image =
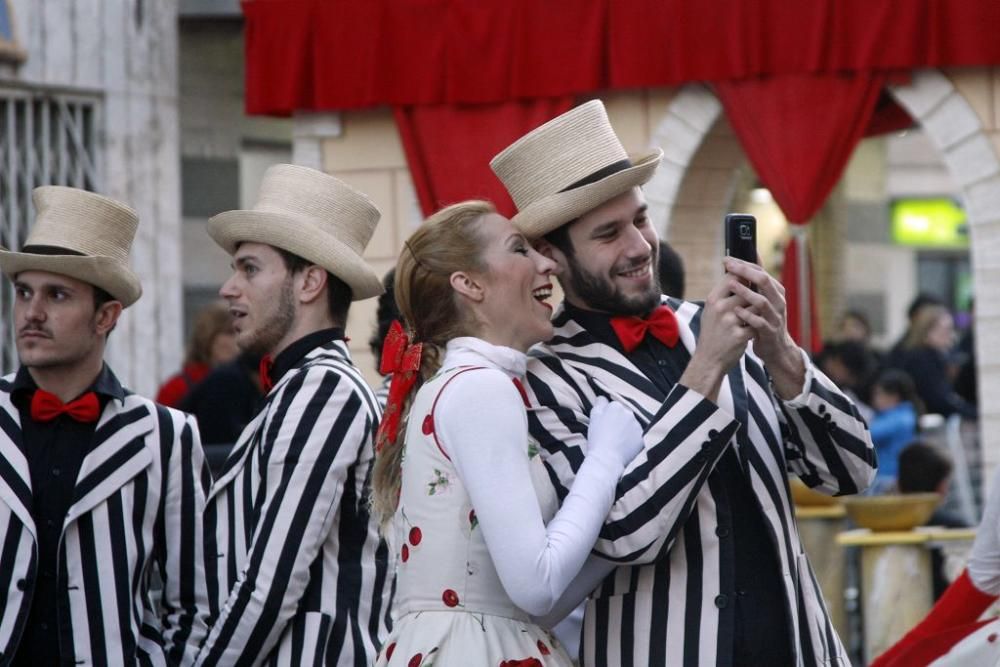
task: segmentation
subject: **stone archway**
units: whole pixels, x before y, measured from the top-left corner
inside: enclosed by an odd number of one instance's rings
[[[938,70],[925,70],[915,74],[909,84],[890,87],[890,92],[919,124],[941,153],[942,159],[963,197],[970,230],[970,248],[976,297],[975,335],[979,383],[980,435],[982,445],[984,486],[988,486],[994,469],[1000,464],[1000,367],[994,359],[987,344],[1000,334],[1000,165],[994,143],[976,110],[948,76]],[[985,68],[981,70],[983,88],[990,92],[992,72]],[[997,128],[992,127],[995,138]]]
[[[941,153],[942,159],[964,198],[971,234],[970,248],[977,304],[975,326],[979,379],[980,428],[985,484],[991,479],[993,470],[1000,465],[1000,363],[992,358],[986,342],[1000,338],[1000,167],[996,147],[1000,145],[1000,94],[988,108],[997,107],[985,128],[982,109],[977,110],[967,97],[969,91],[993,97],[992,69],[982,68],[977,82],[975,71],[962,72],[965,93],[942,71],[926,70],[915,73],[909,84],[892,86],[889,91],[919,124]],[[704,226],[720,219],[730,206],[744,155],[723,116],[720,102],[705,85],[691,83],[678,90],[652,134],[651,143],[664,149],[664,162],[645,189],[652,219],[683,255],[688,265],[690,293],[696,297],[705,295],[717,276],[721,249],[721,225],[713,225],[709,233]]]
[[[721,219],[730,206],[741,166],[744,160],[743,152],[725,120],[720,102],[706,86],[691,83],[678,90],[663,117],[653,128],[651,142],[665,151],[661,166],[644,190],[649,205],[650,215],[662,237],[667,238],[684,258],[687,277],[687,293],[693,298],[704,298],[719,275],[718,261],[721,257],[721,224],[715,224],[708,232],[705,226]]]

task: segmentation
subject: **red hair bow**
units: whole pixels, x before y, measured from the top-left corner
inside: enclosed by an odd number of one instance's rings
[[[392,377],[386,405],[376,438],[376,450],[380,452],[385,443],[396,439],[404,401],[418,379],[419,375],[422,347],[421,343],[411,344],[400,322],[397,320],[392,322],[383,344],[380,371],[383,375],[391,373]]]

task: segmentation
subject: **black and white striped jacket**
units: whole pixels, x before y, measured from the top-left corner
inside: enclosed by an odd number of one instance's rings
[[[202,550],[202,518],[211,477],[203,456],[194,418],[126,391],[124,400],[110,399],[104,407],[95,430],[93,447],[84,459],[76,482],[73,502],[64,521],[59,550],[59,589],[68,610],[65,621],[71,627],[72,645],[61,649],[79,665],[155,665],[190,664],[206,632],[207,605]],[[7,664],[13,656],[27,620],[38,563],[35,526],[31,517],[32,493],[29,466],[19,445],[22,435],[19,411],[10,399],[13,374],[0,379],[0,653],[0,664]],[[154,603],[149,590],[154,569],[163,579],[162,597]]]
[[[388,551],[369,512],[369,490],[373,459],[373,439],[381,414],[373,393],[351,361],[345,342],[337,340],[311,350],[277,381],[266,397],[262,409],[242,433],[210,493],[206,522],[206,547],[213,625],[196,662],[208,665],[370,665],[387,630],[391,585]]]
[[[735,606],[726,596],[734,576],[735,554],[723,528],[732,521],[733,508],[714,466],[728,446],[736,447],[778,551],[791,627],[775,633],[777,639],[792,636],[799,665],[849,665],[847,655],[833,628],[818,585],[800,543],[786,475],[794,472],[808,485],[829,494],[849,494],[865,488],[875,476],[876,456],[866,425],[849,399],[807,360],[806,391],[792,402],[777,400],[761,362],[750,349],[725,380],[716,404],[678,384],[666,396],[617,348],[600,342],[563,310],[556,314],[553,340],[533,350],[527,371],[534,406],[529,415],[530,430],[546,452],[550,472],[560,493],[566,493],[584,456],[588,413],[595,398],[602,395],[629,405],[645,428],[646,448],[624,473],[616,501],[594,550],[599,554],[622,563],[594,592],[587,604],[581,658],[586,667],[731,665]],[[700,304],[663,298],[677,314],[682,344],[693,354],[702,310]]]

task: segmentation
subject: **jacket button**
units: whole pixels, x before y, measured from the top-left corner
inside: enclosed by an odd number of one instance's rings
[[[22,578],[16,582],[16,586],[20,591],[24,591],[28,588],[28,584],[27,580]]]
[[[719,435],[718,431],[714,429],[710,429],[707,435],[710,439],[714,439],[715,438]]]
[[[701,448],[702,450],[706,450],[710,449],[712,445],[711,441],[706,441],[702,443]]]
[[[729,529],[723,526],[718,526],[715,530],[716,535],[721,538],[728,537],[730,533]]]
[[[714,602],[716,607],[720,609],[725,608],[728,603],[728,598],[725,594],[720,594],[715,598]]]

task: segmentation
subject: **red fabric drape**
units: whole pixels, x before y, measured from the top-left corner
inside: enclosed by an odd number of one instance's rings
[[[450,103],[489,103],[519,99],[586,94],[596,90],[670,86],[690,81],[722,81],[769,75],[909,70],[921,67],[972,66],[1000,63],[1000,41],[995,37],[1000,21],[1000,3],[995,0],[847,0],[797,3],[782,0],[548,0],[248,0],[242,5],[246,21],[247,113],[287,115],[296,110],[323,110]]]
[[[730,122],[759,178],[768,188],[791,223],[804,224],[816,213],[839,178],[854,148],[866,130],[887,77],[879,73],[839,75],[795,75],[759,78],[718,83],[715,87]]]
[[[395,108],[395,117],[423,214],[429,215],[445,205],[472,198],[483,198],[494,202],[501,213],[508,216],[515,212],[514,205],[503,186],[490,169],[488,160],[525,133],[569,109],[573,104],[572,98],[564,97],[485,105],[461,106],[445,105]]]
[[[759,178],[770,191],[787,218],[792,224],[806,224],[820,208],[839,179],[857,143],[865,134],[888,77],[883,73],[855,73],[836,75],[786,75],[717,83],[716,90],[730,122]],[[808,349],[818,350],[820,345],[810,264],[800,253],[808,252],[804,243],[799,249],[793,241],[786,250],[782,281],[786,289],[789,331],[798,343]],[[802,288],[808,289],[807,299],[802,299]]]
[[[822,338],[818,323],[817,311],[814,306],[816,302],[814,281],[808,254],[808,246],[805,242],[800,245],[793,237],[786,246],[781,276],[781,281],[785,289],[787,327],[790,335],[802,348],[813,353],[819,352],[822,347]],[[807,254],[805,266],[801,260],[803,251]],[[803,285],[806,289],[806,295],[803,300]]]
[[[901,107],[887,91],[884,89],[876,105],[864,134],[865,137],[872,137],[884,134],[906,130],[914,125],[914,120],[905,109]],[[908,76],[905,82],[909,82]]]

